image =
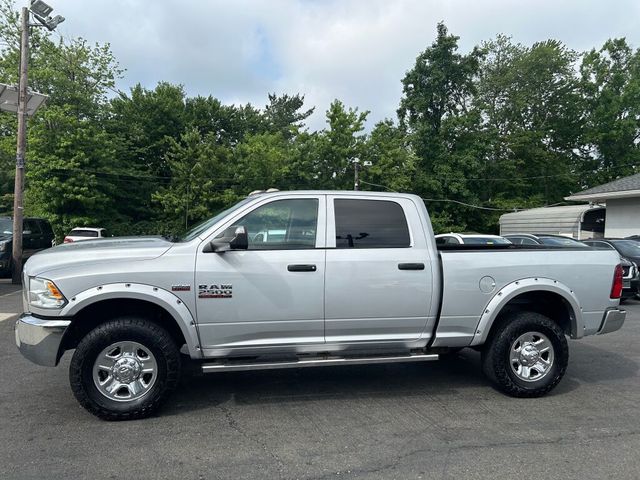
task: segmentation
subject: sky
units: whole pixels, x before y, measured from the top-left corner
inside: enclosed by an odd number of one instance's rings
[[[227,103],[251,103],[260,107],[266,105],[268,93],[304,94],[307,107],[316,106],[316,111],[307,123],[312,130],[325,127],[325,112],[333,99],[340,99],[348,106],[370,111],[368,127],[385,118],[394,118],[402,92],[401,78],[412,66],[417,55],[433,42],[438,21],[444,21],[451,33],[460,36],[460,51],[467,52],[481,42],[503,33],[526,45],[550,38],[559,39],[571,48],[582,51],[600,47],[608,38],[625,36],[634,47],[640,47],[640,2],[635,0],[271,0],[45,0],[67,20],[58,27],[58,34],[68,38],[80,36],[92,42],[109,43],[125,74],[116,86],[125,91],[137,83],[151,89],[160,81],[182,84],[188,95],[212,95]]]

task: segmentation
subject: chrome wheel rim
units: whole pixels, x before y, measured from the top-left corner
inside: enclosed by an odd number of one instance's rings
[[[511,345],[509,359],[512,372],[521,380],[529,382],[539,381],[549,373],[553,365],[554,359],[554,349],[552,344],[548,337],[541,333],[537,332],[527,332],[516,339]]]
[[[108,399],[121,402],[129,402],[141,398],[149,392],[155,383],[158,369],[156,360],[150,349],[137,342],[125,341],[111,344],[98,355],[94,363],[93,372],[94,383],[99,392]]]

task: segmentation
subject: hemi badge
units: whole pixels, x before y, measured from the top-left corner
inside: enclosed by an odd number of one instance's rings
[[[189,291],[191,290],[191,286],[189,285],[172,285],[171,288],[172,291]]]

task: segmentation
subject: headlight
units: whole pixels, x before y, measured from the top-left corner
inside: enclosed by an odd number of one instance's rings
[[[0,252],[3,252],[7,250],[8,249],[9,241],[1,241],[0,244]]]
[[[58,309],[63,307],[68,301],[52,281],[40,278],[29,278],[29,292],[28,294],[29,304],[35,307],[49,309]]]

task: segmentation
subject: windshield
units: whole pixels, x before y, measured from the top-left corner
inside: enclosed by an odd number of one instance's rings
[[[464,237],[464,244],[475,245],[507,245],[512,243],[508,240],[503,238],[495,237]]]
[[[90,230],[78,229],[74,229],[70,232],[69,236],[88,237],[98,237],[98,231]]]
[[[192,240],[197,237],[227,215],[238,209],[254,199],[254,197],[247,197],[238,203],[227,209],[219,213],[213,217],[197,225],[176,240],[178,242],[187,242]]]
[[[619,252],[623,255],[627,257],[640,257],[640,242],[632,240],[619,240],[615,241],[611,241]]]
[[[539,240],[545,245],[557,246],[578,247],[589,247],[583,243],[568,237],[539,237]]]
[[[0,235],[5,235],[12,234],[12,220],[8,218],[0,218]]]

